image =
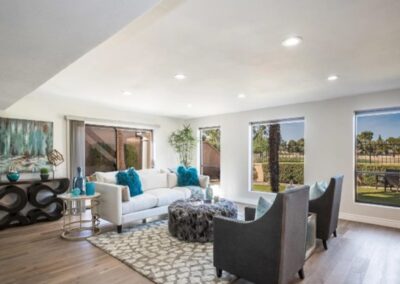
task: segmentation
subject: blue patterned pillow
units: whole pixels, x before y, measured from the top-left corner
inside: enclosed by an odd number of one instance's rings
[[[129,187],[130,195],[131,197],[139,195],[143,193],[142,188],[142,186],[139,175],[137,173],[133,168],[130,168],[126,171],[122,171],[118,172],[116,176],[117,180],[117,184],[120,185],[128,186]]]
[[[255,220],[258,219],[264,215],[270,209],[272,205],[269,201],[262,197],[260,197],[258,201],[257,207],[256,209]]]
[[[177,169],[178,181],[178,186],[200,186],[197,170],[196,168],[191,167],[187,168],[183,166],[179,166]]]

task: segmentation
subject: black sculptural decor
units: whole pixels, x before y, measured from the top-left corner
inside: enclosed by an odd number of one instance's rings
[[[28,180],[10,183],[0,183],[0,200],[8,200],[8,202],[3,202],[0,206],[0,230],[10,227],[33,224],[38,222],[59,220],[62,217],[63,203],[61,199],[56,196],[65,192],[66,192],[69,186],[69,179],[66,178],[44,181]],[[11,198],[11,194],[17,197],[15,198]]]

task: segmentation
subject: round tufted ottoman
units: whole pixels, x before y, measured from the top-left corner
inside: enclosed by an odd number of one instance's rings
[[[232,202],[222,198],[218,203],[204,203],[203,201],[189,200],[188,201],[180,200],[173,202],[168,208],[168,226],[170,234],[180,240],[191,242],[208,242],[213,241],[213,216],[223,216],[237,219],[237,206]]]

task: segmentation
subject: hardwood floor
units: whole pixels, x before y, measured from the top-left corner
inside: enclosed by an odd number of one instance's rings
[[[25,227],[19,227],[0,231],[0,283],[113,283],[153,283],[86,241],[75,242],[62,240],[60,236],[61,221],[47,223],[43,223]],[[328,241],[328,251],[324,251],[320,242],[315,252],[307,262],[304,268],[306,278],[302,281],[295,277],[292,283],[308,283],[312,284],[325,283],[369,283],[400,283],[400,230],[346,221],[340,221],[337,238],[333,238]],[[109,224],[102,224],[102,230],[116,229]],[[248,283],[239,279],[236,283]]]

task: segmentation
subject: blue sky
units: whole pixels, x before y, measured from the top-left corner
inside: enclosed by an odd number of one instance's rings
[[[379,134],[381,135],[383,139],[387,139],[389,137],[396,137],[394,138],[400,137],[400,112],[398,113],[392,113],[379,115],[375,115],[361,116],[357,117],[357,134],[358,134],[364,131],[372,131],[374,134],[374,139],[377,139]]]
[[[298,140],[302,138],[304,138],[304,122],[297,122],[293,123],[283,123],[280,125],[281,129],[281,135],[282,139],[286,141],[293,140]]]

